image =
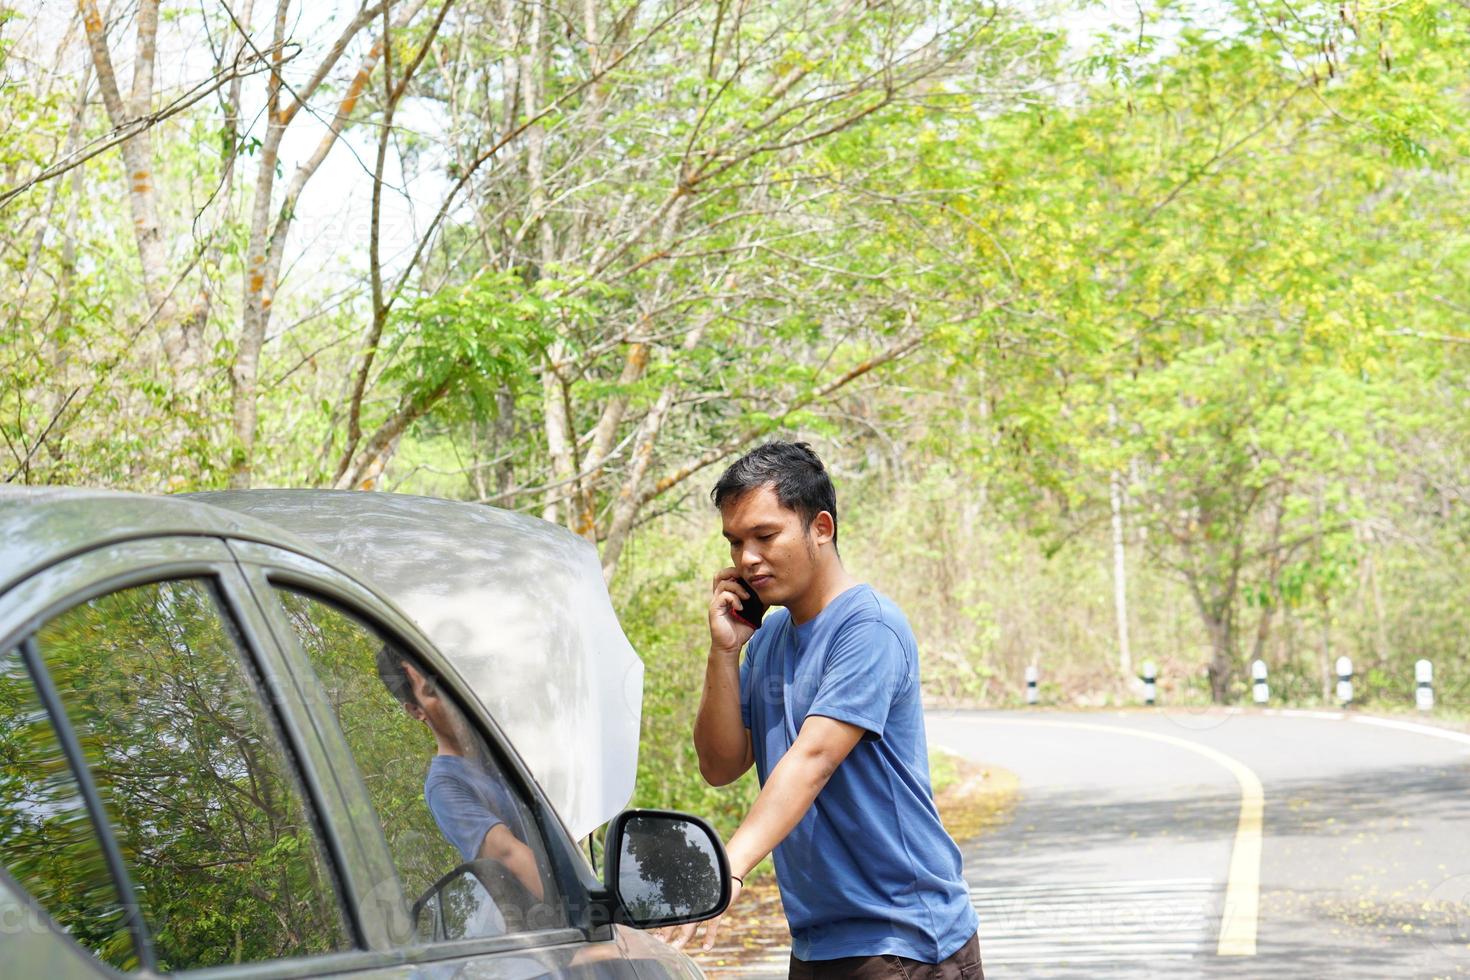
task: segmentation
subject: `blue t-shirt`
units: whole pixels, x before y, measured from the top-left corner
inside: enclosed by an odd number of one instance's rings
[[[772,610],[749,642],[740,672],[742,716],[751,733],[755,763],[762,784],[791,745],[808,715],[821,715],[865,728],[865,735],[841,763],[808,812],[774,852],[778,881],[792,934],[794,956],[805,961],[891,954],[936,964],[954,953],[976,932],[978,922],[963,875],[960,851],[943,827],[932,799],[915,640],[907,621],[895,605],[865,584],[845,590],[813,619],[796,627],[785,608]]]
[[[441,755],[433,756],[426,778],[424,790],[426,802],[443,835],[460,853],[463,861],[475,860],[486,834],[498,824],[504,823],[519,840],[526,841],[519,816],[507,789],[479,764],[459,756]]]

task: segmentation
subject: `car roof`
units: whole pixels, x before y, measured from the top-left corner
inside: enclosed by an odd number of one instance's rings
[[[155,496],[90,488],[0,486],[0,593],[41,570],[84,551],[119,542],[168,535],[231,537],[280,545],[317,557],[316,550],[282,529],[242,513],[223,510],[181,496]]]
[[[257,541],[295,551],[339,569],[373,588],[411,618],[455,667],[509,737],[571,833],[580,838],[611,818],[631,797],[635,777],[642,691],[642,664],[621,630],[609,598],[595,547],[568,530],[540,519],[475,504],[390,493],[312,490],[256,490],[153,496],[85,488],[0,488],[0,591],[54,563],[107,543],[164,535],[196,535]]]

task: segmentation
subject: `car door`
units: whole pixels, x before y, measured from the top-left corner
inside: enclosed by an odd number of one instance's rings
[[[438,977],[638,976],[611,928],[593,921],[589,892],[599,885],[538,788],[483,707],[417,628],[363,584],[313,559],[254,541],[230,544],[256,599],[261,626],[278,644],[295,693],[324,752],[343,805],[331,830],[356,863],[349,875],[353,908],[373,946],[398,956],[404,973]]]
[[[344,870],[361,865],[361,858],[342,853],[327,827],[343,820],[341,795],[319,779],[322,754],[313,734],[298,727],[303,705],[291,692],[273,638],[260,636],[254,596],[224,542],[191,535],[111,544],[59,562],[0,595],[0,880],[6,974],[57,978],[163,972],[217,977],[286,978],[367,969],[390,960],[374,950],[349,902]]]

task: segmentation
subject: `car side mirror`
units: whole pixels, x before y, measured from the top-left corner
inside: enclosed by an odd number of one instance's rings
[[[606,838],[604,882],[614,921],[642,929],[702,921],[723,913],[731,898],[729,862],[718,835],[705,821],[687,814],[658,810],[627,810],[612,819]]]

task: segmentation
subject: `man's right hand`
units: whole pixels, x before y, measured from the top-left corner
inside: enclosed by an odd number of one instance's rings
[[[701,774],[713,786],[726,785],[748,770],[753,763],[751,736],[742,718],[739,669],[739,652],[756,630],[733,616],[752,595],[740,584],[738,571],[733,567],[723,569],[714,577],[708,611],[711,647],[706,664],[705,681],[693,733]]]
[[[734,567],[726,567],[714,577],[708,614],[712,653],[735,656],[756,631],[752,627],[736,618],[732,613],[743,607],[742,600],[751,598],[749,592],[739,584],[740,575]]]

